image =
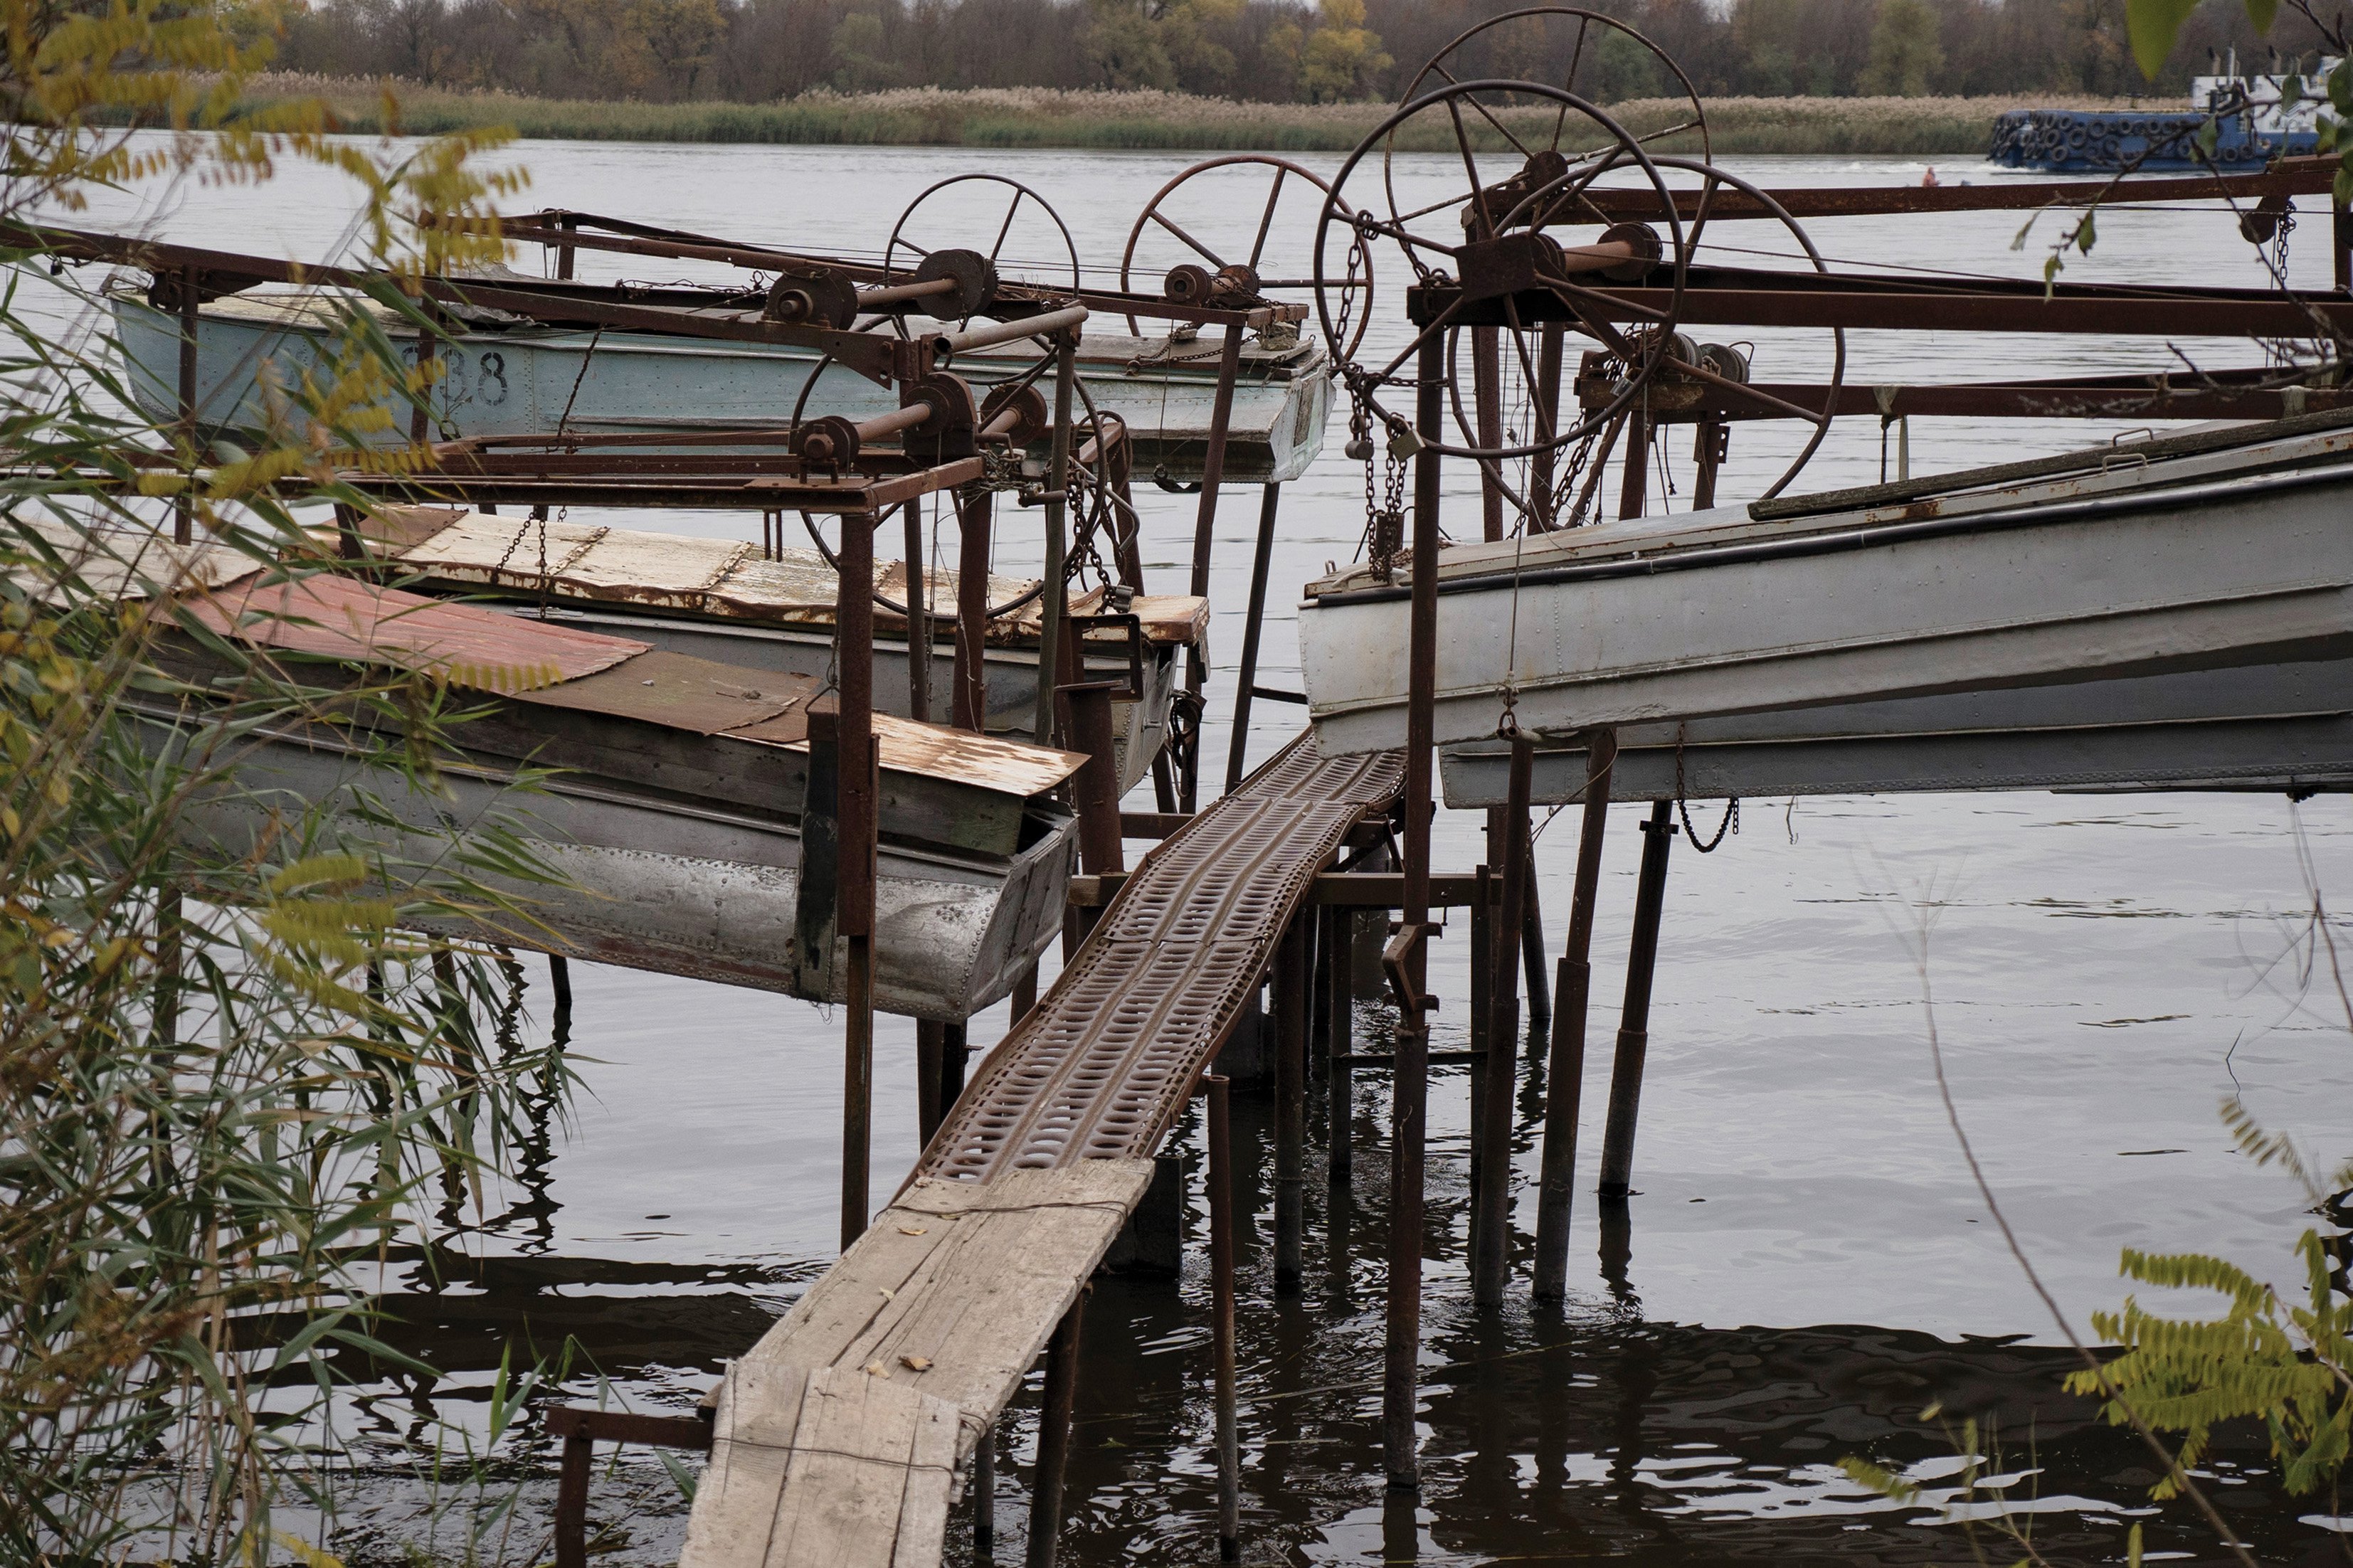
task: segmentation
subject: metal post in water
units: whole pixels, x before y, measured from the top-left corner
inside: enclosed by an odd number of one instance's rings
[[[991,545],[992,494],[978,489],[965,499],[960,517],[955,655],[952,719],[956,727],[978,733],[984,730],[987,704],[985,657],[987,614],[987,584]]]
[[[1417,427],[1423,443],[1414,455],[1415,510],[1413,526],[1401,925],[1409,940],[1402,964],[1407,984],[1416,998],[1425,994],[1430,893],[1440,465],[1434,444],[1441,436],[1444,363],[1442,333],[1432,332],[1418,360]],[[1392,1142],[1384,1393],[1384,1451],[1388,1482],[1392,1489],[1418,1489],[1417,1419],[1428,1076],[1428,1020],[1419,1011],[1398,1021],[1392,1074]]]
[[[1546,1123],[1542,1154],[1533,1293],[1538,1300],[1557,1301],[1566,1297],[1567,1257],[1573,1203],[1576,1153],[1590,990],[1589,950],[1617,744],[1615,731],[1601,730],[1588,736],[1588,758],[1578,852],[1565,952],[1559,964],[1547,1072]]]
[[[1188,591],[1194,597],[1208,598],[1216,510],[1222,481],[1234,390],[1239,372],[1243,330],[1238,322],[1226,326],[1204,459],[1202,489],[1198,510]],[[1188,652],[1187,689],[1198,696],[1205,687],[1208,671],[1204,655],[1198,645]],[[1198,810],[1198,758],[1185,771],[1178,809],[1188,815]]]
[[[1053,746],[1059,645],[1067,611],[1065,518],[1072,439],[1072,413],[1077,332],[1073,328],[1060,334],[1057,340],[1055,415],[1045,502],[1045,558],[1033,739],[1040,746]]]
[[[973,1536],[974,1554],[976,1561],[989,1561],[994,1555],[996,1485],[994,1427],[983,1429],[976,1447],[973,1476]]]
[[[1327,1150],[1329,1182],[1335,1186],[1345,1186],[1353,1177],[1353,1068],[1348,1058],[1353,1050],[1355,911],[1343,906],[1326,910],[1324,979],[1328,987],[1327,1016]],[[1345,1238],[1335,1235],[1331,1243],[1335,1255],[1345,1247]]]
[[[1548,1036],[1552,1012],[1549,979],[1545,962],[1546,955],[1543,919],[1531,842],[1529,859],[1525,873],[1522,922],[1522,948],[1526,1004],[1526,1022],[1531,1035],[1530,1050],[1532,1057]]]
[[[1239,1561],[1240,1467],[1237,1415],[1236,1299],[1229,1081],[1224,1076],[1205,1075],[1200,1081],[1208,1100],[1208,1188],[1213,1305],[1215,1439],[1218,1456],[1219,1559],[1224,1562]]]
[[[838,932],[845,942],[845,1056],[841,1237],[845,1251],[868,1225],[873,1031],[872,937],[879,778],[872,727],[873,606],[873,534],[879,520],[868,513],[844,516],[837,595],[838,780]]]
[[[1274,1279],[1278,1291],[1296,1291],[1303,1277],[1303,1216],[1305,1121],[1305,1077],[1310,987],[1310,912],[1296,913],[1277,945],[1271,986],[1276,1045],[1275,1161],[1276,1196]]]
[[[1031,1514],[1026,1557],[1028,1568],[1052,1568],[1062,1511],[1083,1319],[1091,1285],[1082,1284],[1077,1297],[1054,1331],[1048,1346],[1036,1475],[1033,1479]]]
[[[1281,486],[1271,482],[1262,487],[1262,500],[1234,706],[1234,712],[1225,786],[1229,794],[1240,784],[1246,767],[1250,714],[1253,698]]]
[[[1473,1260],[1474,1303],[1485,1309],[1502,1306],[1508,1277],[1512,1165],[1511,1141],[1515,1109],[1518,1012],[1515,990],[1524,902],[1530,872],[1529,814],[1534,744],[1522,735],[1512,742],[1507,802],[1504,814],[1504,843],[1499,847],[1504,867],[1500,904],[1491,928],[1490,1021],[1483,1104],[1485,1161],[1478,1195],[1477,1245]]]
[[[1491,866],[1483,863],[1474,868],[1475,883],[1470,920],[1470,1005],[1466,1014],[1469,1055],[1468,1089],[1469,1108],[1468,1176],[1472,1199],[1469,1219],[1471,1251],[1475,1255],[1480,1211],[1477,1201],[1486,1161],[1485,1129],[1485,1054],[1491,1043],[1490,1030],[1493,1019],[1491,944],[1495,885]],[[1491,826],[1496,812],[1490,810]]]
[[[1599,1187],[1603,1196],[1622,1198],[1630,1193],[1632,1152],[1647,1047],[1647,1025],[1669,855],[1676,833],[1672,803],[1660,800],[1640,829],[1646,835],[1641,863],[1621,1023],[1617,1037]]]

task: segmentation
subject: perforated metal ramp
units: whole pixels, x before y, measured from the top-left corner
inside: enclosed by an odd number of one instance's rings
[[[989,1057],[922,1158],[917,1175],[981,1181],[1008,1169],[1053,1169],[1084,1159],[1145,1158],[1155,1151],[1247,1000],[1315,873],[1368,809],[1386,809],[1403,786],[1403,761],[1396,752],[1325,759],[1304,734],[1239,787],[1155,848],[1130,877],[1050,990]]]

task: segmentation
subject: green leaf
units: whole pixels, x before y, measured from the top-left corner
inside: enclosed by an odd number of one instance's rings
[[[2340,113],[2353,114],[2353,65],[2341,63],[2329,73],[2327,82],[2327,95],[2331,103]]]
[[[2181,26],[2195,10],[2200,0],[2126,0],[2127,29],[2134,55],[2146,78],[2155,79],[2173,48]],[[2251,15],[2263,0],[2248,0]]]
[[[2341,208],[2353,205],[2353,153],[2347,153],[2334,179],[2332,195],[2334,205]]]
[[[2257,32],[2267,33],[2274,23],[2277,8],[2277,0],[2246,0],[2246,10],[2251,22]]]

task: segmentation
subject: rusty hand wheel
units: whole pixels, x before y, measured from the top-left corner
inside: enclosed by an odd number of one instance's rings
[[[1360,433],[1377,422],[1396,437],[1412,428],[1406,413],[1384,401],[1427,343],[1462,327],[1490,328],[1527,386],[1542,386],[1548,337],[1554,363],[1567,335],[1588,337],[1626,361],[1628,376],[1609,400],[1573,421],[1558,416],[1506,436],[1419,434],[1411,444],[1472,459],[1518,459],[1580,442],[1632,405],[1672,351],[1689,258],[1683,220],[1662,170],[1635,137],[1601,108],[1566,89],[1526,80],[1451,82],[1395,110],[1353,151],[1333,181],[1317,232],[1314,268],[1318,318],[1354,405]],[[1338,310],[1345,280],[1335,268],[1336,244],[1397,248],[1418,279],[1412,335],[1397,352],[1344,356]],[[1493,131],[1476,130],[1500,109],[1524,110],[1532,102],[1560,124],[1608,139],[1609,153],[1530,181],[1528,164],[1493,184],[1481,172],[1479,142],[1512,144]],[[1648,208],[1660,214],[1666,231],[1620,222],[1562,244],[1548,230],[1579,219],[1587,190],[1601,174],[1622,165],[1640,172]],[[1461,184],[1445,183],[1437,200],[1398,200],[1391,150],[1433,132],[1461,169]],[[1380,207],[1370,213],[1345,202],[1352,181],[1370,184],[1374,153],[1380,153]],[[1610,294],[1611,284],[1639,284],[1659,305]],[[1356,455],[1370,459],[1370,444],[1359,434]]]
[[[1031,288],[1078,290],[1082,271],[1070,229],[1049,202],[1031,186],[1000,174],[968,174],[940,180],[919,194],[899,216],[886,242],[882,264],[890,281],[918,281],[926,262],[935,253],[978,253],[993,277],[1013,275]],[[992,185],[1010,192],[999,216],[993,197],[983,202],[984,187]],[[989,242],[985,252],[969,243],[986,235]],[[908,332],[903,318],[892,318],[902,337]]]
[[[1124,292],[1158,293],[1187,303],[1215,303],[1219,298],[1267,299],[1313,289],[1313,279],[1279,274],[1300,268],[1284,260],[1285,217],[1310,223],[1331,190],[1325,178],[1298,162],[1266,154],[1235,153],[1196,163],[1169,180],[1148,199],[1130,230],[1121,259],[1119,288]],[[1343,334],[1352,353],[1369,321],[1373,284],[1368,274],[1356,279],[1351,303],[1353,326]],[[1129,331],[1141,336],[1139,319],[1130,316]]]

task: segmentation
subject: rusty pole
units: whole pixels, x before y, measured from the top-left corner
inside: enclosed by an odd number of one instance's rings
[[[902,506],[909,718],[918,722],[930,722],[933,631],[924,532],[923,502],[917,497]],[[946,1111],[942,1096],[946,1025],[936,1020],[918,1019],[915,1026],[919,1142],[926,1146]]]
[[[973,1546],[975,1560],[986,1562],[994,1558],[996,1487],[994,1426],[982,1431],[976,1447],[973,1473]]]
[[[200,275],[195,268],[182,268],[179,279],[179,320],[177,416],[192,470],[197,459],[198,337],[201,323],[198,286]],[[194,513],[193,472],[188,477],[189,490],[175,501],[174,532],[174,543],[188,544],[193,542]]]
[[[1616,1044],[1599,1187],[1604,1197],[1623,1198],[1630,1193],[1632,1152],[1647,1047],[1647,1026],[1670,849],[1676,832],[1672,803],[1660,800],[1640,829],[1646,835],[1641,861],[1623,1010]]]
[[[873,1031],[873,934],[878,781],[872,723],[873,609],[873,534],[878,520],[867,513],[844,516],[837,593],[838,780],[838,931],[845,942],[845,1075],[841,1233],[845,1251],[868,1224]]]
[[[1065,742],[1085,757],[1073,778],[1073,804],[1077,812],[1082,870],[1091,876],[1124,871],[1124,847],[1119,817],[1120,795],[1113,750],[1112,693],[1121,689],[1118,682],[1075,682],[1061,688],[1066,708]]]
[[[1045,500],[1045,560],[1033,738],[1039,746],[1054,745],[1055,691],[1061,634],[1068,611],[1065,523],[1072,437],[1072,412],[1077,331],[1072,328],[1060,333],[1057,340],[1054,423]]]
[[[1525,736],[1513,740],[1504,826],[1502,895],[1491,929],[1488,1041],[1483,1105],[1485,1157],[1482,1180],[1477,1190],[1479,1225],[1473,1267],[1474,1302],[1488,1309],[1502,1307],[1508,1279],[1512,1166],[1511,1140],[1514,1118],[1518,1035],[1517,979],[1523,910],[1530,868],[1529,808],[1534,746]]]
[[[1336,1186],[1348,1184],[1353,1175],[1353,1071],[1349,1058],[1353,1048],[1354,963],[1355,910],[1337,907],[1325,910],[1324,978],[1327,988],[1327,1106],[1329,1123],[1327,1148],[1329,1183]],[[1335,1254],[1345,1247],[1345,1239],[1335,1235],[1331,1244]]]
[[[1238,377],[1243,332],[1240,324],[1229,324],[1224,336],[1210,424],[1204,457],[1203,479],[1198,511],[1188,591],[1194,597],[1206,598],[1208,594],[1216,509],[1222,482],[1235,384]],[[1185,769],[1178,809],[1188,815],[1198,809],[1198,754]],[[1198,645],[1188,652],[1187,689],[1198,696],[1205,687],[1208,673],[1204,655]]]
[[[1589,949],[1616,750],[1616,731],[1603,729],[1588,736],[1588,762],[1569,925],[1556,985],[1557,1003],[1552,1022],[1533,1292],[1536,1300],[1556,1302],[1564,1299],[1590,989]]]
[[[1490,326],[1471,328],[1473,371],[1475,416],[1479,446],[1492,450],[1502,447],[1500,329]],[[1491,542],[1504,538],[1504,497],[1498,470],[1492,460],[1481,464],[1482,539]]]
[[[1083,1318],[1091,1285],[1082,1283],[1076,1299],[1060,1321],[1049,1342],[1036,1473],[1033,1481],[1031,1514],[1026,1557],[1028,1568],[1052,1568],[1064,1503],[1064,1485],[1071,1438]]]
[[[1721,420],[1704,419],[1697,423],[1694,458],[1696,470],[1692,504],[1694,510],[1704,510],[1715,506],[1718,471],[1728,452],[1729,426]]]
[[[1409,938],[1401,968],[1414,997],[1425,994],[1429,921],[1440,468],[1438,453],[1429,445],[1440,437],[1444,366],[1442,333],[1432,333],[1418,357],[1417,423],[1423,443],[1415,455],[1409,714],[1406,752],[1401,934]],[[1412,1017],[1399,1017],[1392,1073],[1392,1145],[1384,1395],[1384,1447],[1388,1485],[1397,1489],[1418,1489],[1417,1416],[1428,1074],[1427,1019],[1417,1007]]]
[[[1558,430],[1566,329],[1558,322],[1546,322],[1541,330],[1538,366],[1539,385],[1530,395],[1536,440],[1548,444]],[[1532,456],[1529,479],[1531,522],[1540,531],[1550,531],[1558,525],[1552,495],[1555,479],[1556,449],[1547,444]]]
[[[1208,1103],[1208,1187],[1213,1304],[1215,1438],[1218,1458],[1219,1559],[1224,1562],[1239,1561],[1240,1465],[1237,1413],[1236,1303],[1229,1081],[1224,1076],[1205,1075],[1200,1080]]]
[[[985,657],[987,614],[987,582],[991,544],[992,495],[983,489],[965,498],[961,510],[953,722],[958,727],[977,733],[984,731],[987,705]]]
[[[1653,426],[1646,410],[1637,408],[1629,412],[1626,420],[1626,441],[1619,515],[1622,520],[1644,516],[1647,505],[1646,486]]]
[[[1276,1049],[1275,1160],[1276,1197],[1274,1279],[1279,1291],[1296,1291],[1303,1277],[1303,1217],[1305,1119],[1305,1081],[1311,964],[1309,923],[1314,917],[1311,911],[1295,914],[1276,947],[1272,989]]]
[[[1271,483],[1262,486],[1262,500],[1235,700],[1225,788],[1229,793],[1241,783],[1246,766],[1250,714],[1253,698],[1281,486]]]

